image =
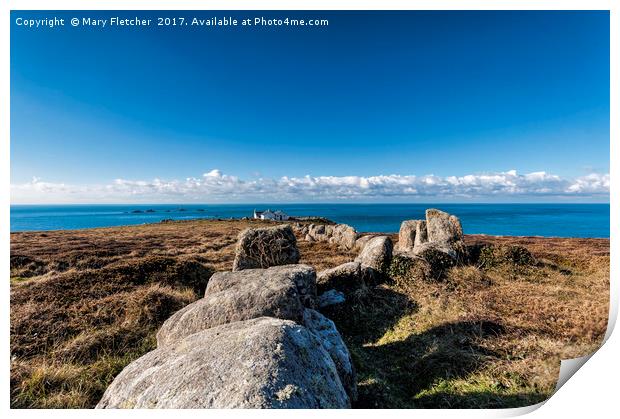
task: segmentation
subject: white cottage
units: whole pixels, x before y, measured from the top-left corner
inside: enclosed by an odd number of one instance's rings
[[[288,215],[282,211],[278,210],[274,211],[268,209],[265,211],[260,211],[254,210],[254,218],[256,219],[276,221],[285,221],[289,219]]]

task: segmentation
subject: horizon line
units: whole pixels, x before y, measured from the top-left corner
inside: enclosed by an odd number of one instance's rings
[[[521,205],[531,205],[536,204],[547,205],[551,204],[558,205],[590,205],[594,204],[603,205],[610,205],[610,202],[549,202],[545,201],[527,202],[463,202],[459,201],[451,202],[372,202],[335,202],[328,201],[324,202],[237,202],[210,203],[204,202],[183,202],[161,203],[152,202],[150,203],[128,203],[124,202],[112,203],[97,203],[93,202],[79,203],[10,203],[10,206],[55,206],[88,205],[106,206],[121,205],[137,205],[141,206],[158,205],[255,205],[259,206],[280,205],[423,205],[427,204],[456,205]]]

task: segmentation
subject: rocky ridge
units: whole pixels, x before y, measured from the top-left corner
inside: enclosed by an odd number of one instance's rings
[[[351,295],[389,279],[395,261],[401,264],[403,259],[420,268],[415,271],[431,279],[438,279],[446,268],[457,264],[464,253],[463,234],[459,218],[441,211],[429,208],[425,220],[407,220],[402,223],[396,248],[387,235],[361,236],[352,227],[345,225],[280,225],[275,227],[248,229],[239,234],[232,271],[213,273],[207,284],[204,297],[173,314],[162,326],[157,335],[158,348],[129,364],[114,380],[97,406],[102,408],[349,408],[357,396],[356,374],[350,354],[334,323],[318,311],[332,305],[344,304]],[[350,250],[360,249],[355,260],[318,273],[310,266],[298,264],[299,254],[293,229],[308,241],[326,241]],[[317,294],[317,279],[321,286],[321,295]]]

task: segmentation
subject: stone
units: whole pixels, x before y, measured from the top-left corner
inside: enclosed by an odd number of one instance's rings
[[[208,282],[205,294],[213,293],[224,290],[233,286],[243,286],[244,282],[283,281],[292,280],[296,287],[301,301],[305,306],[313,308],[317,294],[317,288],[316,284],[317,278],[316,272],[314,268],[308,265],[302,264],[296,264],[294,265],[286,265],[271,267],[267,269],[257,269],[234,272],[218,272],[212,275]]]
[[[342,384],[350,399],[353,401],[357,399],[357,394],[356,373],[348,350],[340,334],[337,330],[334,322],[315,310],[310,309],[306,309],[304,313],[304,324],[312,334],[317,337],[331,357],[335,365]]]
[[[323,308],[334,305],[340,304],[345,302],[346,300],[345,294],[339,291],[334,289],[330,289],[317,297],[317,304],[318,308]]]
[[[463,230],[459,219],[455,216],[436,209],[426,209],[426,227],[428,235],[428,241],[433,242],[452,243],[462,241],[463,237]]]
[[[421,220],[406,220],[401,223],[399,231],[399,235],[398,242],[396,247],[402,251],[412,251],[414,247],[415,243],[416,236],[418,229],[418,225]]]
[[[350,250],[355,247],[358,234],[354,228],[345,224],[338,224],[334,225],[328,224],[310,224],[305,238],[308,241],[328,242],[337,245],[346,250]]]
[[[351,292],[365,285],[363,281],[360,262],[355,261],[345,263],[338,266],[321,271],[317,275],[317,282],[323,289],[328,288],[334,288],[339,291],[346,293]]]
[[[96,408],[346,408],[350,407],[350,399],[339,377],[337,367],[325,347],[328,337],[321,340],[307,328],[291,321],[264,317],[223,325],[190,335],[174,345],[164,346],[150,352],[126,366],[106,390]]]
[[[386,273],[389,267],[392,256],[393,247],[391,239],[386,236],[377,236],[369,240],[361,252],[355,260],[356,262],[360,262],[362,266],[371,268],[380,273]]]
[[[344,224],[337,224],[333,229],[333,234],[336,239],[338,244],[342,247],[347,250],[351,250],[355,247],[356,241],[358,234],[354,228],[348,225]]]
[[[428,242],[427,222],[424,220],[418,220],[418,222],[416,226],[416,230],[414,246],[419,246],[427,242]]]
[[[458,255],[457,251],[453,248],[451,243],[443,242],[427,242],[419,245],[414,248],[413,252],[408,252],[413,255],[421,257],[430,250],[436,250],[447,254],[451,258],[455,260],[457,259]]]
[[[326,234],[326,226],[321,224],[317,225],[314,225],[314,229],[310,231],[313,233],[311,234],[318,235],[322,235]]]
[[[363,249],[368,242],[370,240],[375,236],[369,235],[365,235],[358,238],[357,237],[355,244],[354,249],[358,251],[364,250]]]
[[[314,279],[307,271],[313,272],[312,268],[303,265],[299,269],[295,265],[291,267],[285,266],[267,269],[256,269],[233,272],[215,273],[209,282],[205,297],[186,306],[174,314],[164,322],[157,334],[158,347],[169,345],[191,334],[223,324],[266,316],[300,322],[303,318],[304,307],[298,289],[303,287],[307,293],[314,293],[313,301],[317,290],[308,291],[307,281]]]
[[[290,225],[282,225],[278,226],[265,228],[250,228],[245,230],[240,233],[235,250],[235,256],[233,264],[233,271],[256,268],[266,268],[279,265],[294,264],[298,262],[300,257],[296,242],[296,238]]]

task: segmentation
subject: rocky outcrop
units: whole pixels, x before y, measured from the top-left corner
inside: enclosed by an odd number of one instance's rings
[[[368,239],[360,253],[353,262],[348,262],[332,268],[324,270],[318,273],[317,278],[317,282],[322,290],[333,289],[343,293],[346,295],[359,290],[366,290],[369,285],[375,285],[383,280],[389,272],[390,263],[392,258],[393,247],[391,239],[386,236],[366,236]]]
[[[265,316],[302,322],[304,306],[299,289],[304,292],[310,307],[314,306],[316,295],[315,276],[313,268],[303,265],[291,265],[264,269],[254,269],[235,272],[224,272],[214,274],[208,285],[205,297],[181,309],[164,322],[157,335],[158,346],[168,345],[191,334],[223,324]]]
[[[215,273],[210,279],[203,298],[178,311],[164,323],[157,335],[158,348],[128,365],[114,380],[97,407],[176,408],[348,408],[357,396],[356,376],[349,351],[332,321],[313,309],[317,307],[334,307],[337,314],[340,305],[351,297],[353,301],[389,274],[397,281],[415,284],[411,279],[441,277],[457,260],[463,241],[463,232],[458,218],[438,210],[428,209],[425,220],[409,220],[401,226],[397,256],[393,257],[393,244],[388,236],[367,235],[360,238],[352,227],[344,225],[295,225],[296,232],[311,241],[330,242],[349,250],[362,248],[355,261],[322,271],[318,277],[323,293],[317,298],[317,275],[312,267],[297,264],[300,257],[291,225],[245,230],[239,235],[232,272]]]
[[[300,233],[305,236],[306,241],[313,242],[328,242],[337,245],[346,250],[351,250],[355,248],[358,234],[354,228],[345,224],[328,225],[322,224],[311,224],[300,228]]]
[[[316,274],[313,267],[293,264],[273,266],[266,269],[247,269],[216,273],[209,278],[204,297],[173,314],[162,326],[157,335],[158,348],[128,365],[112,382],[97,407],[102,408],[347,408],[357,396],[355,371],[348,351],[333,322],[314,310],[317,302]],[[247,230],[241,235],[237,248],[242,250],[241,266],[247,266],[259,259],[268,263],[284,261],[291,252],[278,256],[283,247],[271,244],[292,233],[290,227],[278,228]],[[256,258],[257,249],[265,252],[265,259]],[[331,299],[345,298],[341,293]]]
[[[396,248],[399,252],[415,255],[422,257],[426,254],[438,251],[445,253],[456,261],[463,252],[465,247],[463,243],[463,233],[460,221],[457,217],[436,209],[426,209],[426,220],[407,220],[402,222],[399,234],[399,241]]]
[[[396,272],[401,279],[405,277],[412,278],[422,278],[430,280],[441,280],[450,268],[466,259],[466,249],[463,239],[463,233],[460,221],[457,217],[436,209],[426,209],[426,220],[407,220],[402,223],[399,233],[399,242],[396,248],[398,253],[401,258],[391,266],[391,271]],[[412,272],[408,274],[404,274],[405,267]]]
[[[239,271],[244,269],[261,268],[267,268],[273,266],[292,264],[298,263],[300,256],[296,242],[296,238],[290,225],[281,225],[279,226],[264,228],[252,228],[242,231],[239,235],[238,241],[235,250],[235,256],[233,264],[233,271]]]
[[[311,314],[310,329],[292,321],[265,317],[222,325],[193,334],[172,345],[163,346],[147,354],[130,364],[118,375],[107,389],[97,407],[103,408],[350,408],[350,399],[339,375],[346,373],[346,362],[337,341],[332,342],[332,329]],[[336,365],[334,358],[341,364]]]

